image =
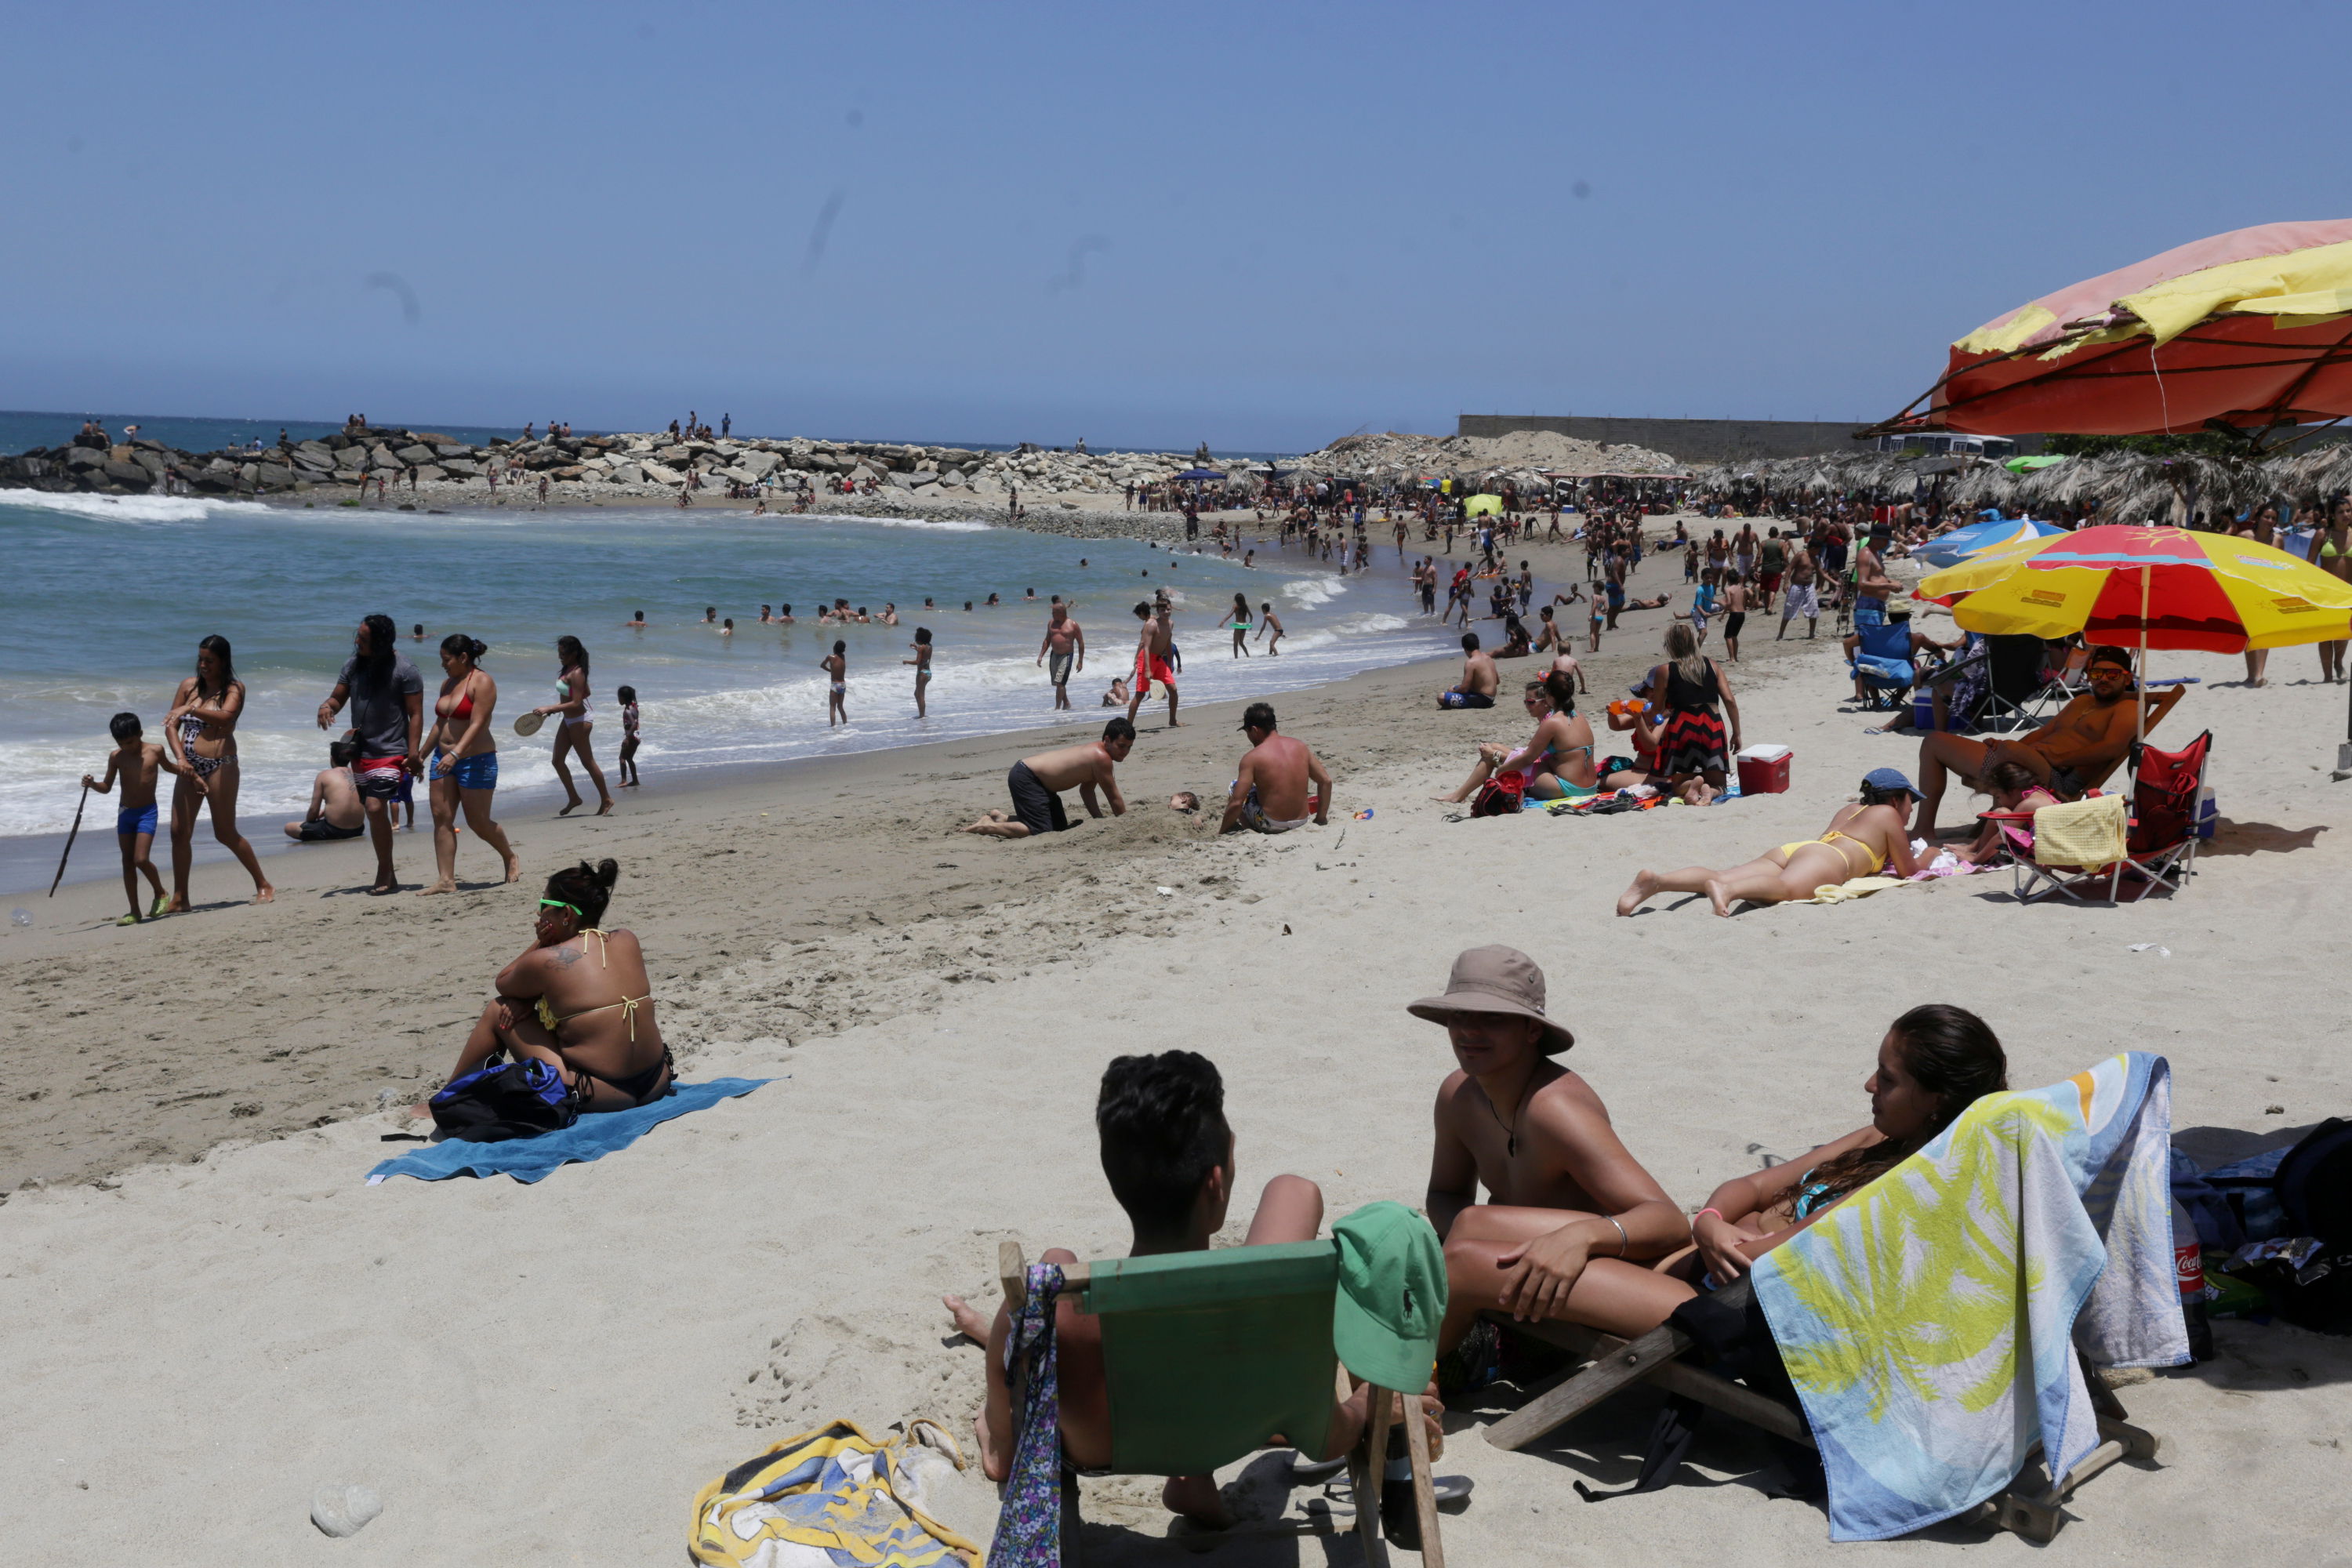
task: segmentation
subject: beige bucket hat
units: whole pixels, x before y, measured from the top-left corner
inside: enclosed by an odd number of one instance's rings
[[[1522,952],[1503,945],[1488,945],[1465,950],[1454,963],[1444,995],[1424,997],[1409,1004],[1406,1011],[1418,1017],[1443,1024],[1452,1015],[1466,1013],[1503,1014],[1530,1018],[1543,1026],[1542,1052],[1556,1055],[1574,1046],[1574,1036],[1566,1026],[1549,1018],[1545,1013],[1546,985],[1542,970]]]

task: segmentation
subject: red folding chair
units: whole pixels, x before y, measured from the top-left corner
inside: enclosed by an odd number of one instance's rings
[[[2178,752],[2158,752],[2143,742],[2135,743],[2133,756],[2135,781],[2126,865],[2132,874],[2178,892],[2194,872],[2199,812],[2210,742],[2210,730]]]

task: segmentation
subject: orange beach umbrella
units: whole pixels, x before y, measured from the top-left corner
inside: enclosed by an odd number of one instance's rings
[[[2352,219],[2267,224],[2209,237],[2053,292],[1990,321],[1951,345],[1947,371],[1929,392],[1872,433],[1941,430],[1987,435],[2178,433],[2217,427],[2259,431],[2352,416]]]

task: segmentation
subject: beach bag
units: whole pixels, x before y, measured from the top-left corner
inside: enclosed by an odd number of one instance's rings
[[[1489,780],[1474,798],[1469,814],[1473,818],[1514,815],[1521,810],[1525,785],[1524,775],[1515,772],[1498,775]]]
[[[534,1136],[569,1127],[578,1119],[577,1094],[549,1064],[535,1058],[488,1066],[458,1078],[433,1096],[428,1105],[437,1128],[449,1139],[484,1142]]]
[[[2289,1149],[2269,1151],[2217,1169],[2203,1177],[2237,1218],[2248,1242],[2307,1237],[2319,1239],[2322,1247],[2298,1268],[2280,1258],[2236,1272],[2265,1291],[2278,1317],[2315,1331],[2339,1335],[2352,1334],[2352,1120],[2330,1118]]]
[[[705,1568],[779,1568],[807,1563],[864,1564],[871,1568],[965,1568],[983,1558],[982,1549],[932,1517],[927,1510],[920,1469],[908,1461],[925,1447],[914,1439],[935,1433],[937,1459],[961,1471],[966,1463],[939,1423],[919,1417],[907,1424],[908,1436],[876,1440],[845,1418],[782,1441],[704,1487],[695,1500],[688,1543],[690,1560]]]

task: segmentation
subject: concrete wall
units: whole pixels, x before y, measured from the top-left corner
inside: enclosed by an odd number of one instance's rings
[[[1692,465],[1860,450],[1852,433],[1870,421],[1858,419],[1848,423],[1754,420],[1750,421],[1580,416],[1458,415],[1457,435],[1487,438],[1522,430],[1548,431],[1607,445],[1631,444],[1666,453]]]

